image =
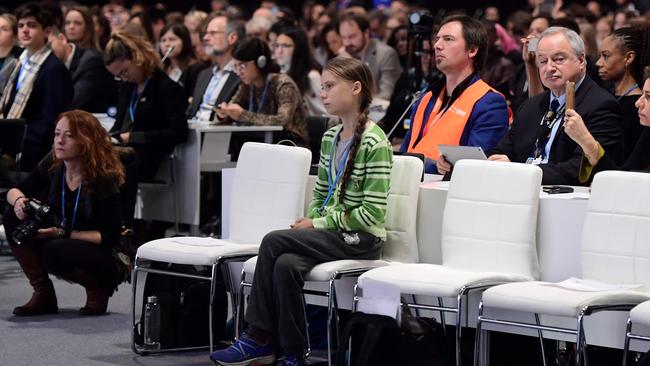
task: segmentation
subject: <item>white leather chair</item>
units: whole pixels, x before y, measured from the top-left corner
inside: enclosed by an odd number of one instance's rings
[[[595,291],[578,291],[547,282],[530,282],[507,284],[490,288],[483,293],[478,315],[475,365],[480,364],[481,348],[481,328],[483,323],[506,325],[576,335],[576,365],[580,365],[582,359],[586,354],[586,341],[583,324],[584,317],[602,311],[627,311],[636,305],[650,298],[647,287],[650,283],[650,215],[650,174],[613,171],[597,173],[594,179],[583,230],[581,256],[582,278],[605,284],[637,284],[641,286],[633,289],[615,289]],[[500,319],[484,315],[484,309],[496,309],[540,314],[577,319],[577,329],[572,329]]]
[[[405,305],[411,308],[456,313],[456,364],[461,366],[460,345],[464,300],[469,292],[481,290],[500,283],[532,280],[538,277],[538,265],[535,234],[542,172],[538,167],[531,165],[473,160],[462,160],[456,164],[450,184],[443,215],[442,240],[442,265],[422,263],[396,265],[371,270],[360,276],[357,283],[358,289],[362,292],[366,279],[390,284],[399,288],[401,294],[438,297],[439,306],[410,303]],[[443,306],[439,298],[456,298],[456,307]]]
[[[339,333],[335,282],[344,277],[355,277],[373,268],[381,267],[400,262],[414,262],[418,260],[416,229],[417,217],[417,208],[420,180],[423,170],[423,164],[420,159],[410,156],[394,156],[393,166],[391,172],[391,183],[387,203],[386,225],[387,239],[383,245],[381,259],[375,260],[355,260],[351,259],[328,262],[317,265],[305,276],[306,283],[305,288],[309,287],[309,282],[325,282],[329,284],[328,291],[305,289],[304,293],[312,295],[324,296],[328,298],[328,325],[327,329],[328,341],[328,363],[332,366],[332,323],[336,320],[337,338]],[[244,299],[243,292],[245,287],[251,287],[257,256],[244,263],[241,283],[237,330],[238,332],[243,319]]]
[[[210,312],[210,324],[212,324],[212,301],[219,272],[223,275],[227,287],[231,283],[227,263],[245,260],[256,255],[263,236],[270,231],[287,228],[299,218],[303,216],[306,185],[311,158],[309,149],[302,148],[249,142],[242,147],[233,180],[230,213],[230,219],[229,238],[221,239],[190,237],[178,237],[155,240],[142,245],[137,252],[132,278],[133,299],[132,304],[133,324],[135,328],[135,312],[137,281],[137,273],[142,272],[203,279],[211,281]],[[199,276],[150,268],[150,263],[155,262],[211,267],[211,276]],[[213,341],[212,327],[210,327],[210,347],[212,351]],[[133,341],[132,346],[134,352],[139,353]],[[233,295],[233,311],[237,310]]]
[[[631,310],[629,316],[627,323],[627,327],[625,336],[624,351],[623,366],[627,366],[628,355],[631,339],[641,340],[643,341],[650,342],[650,335],[644,335],[636,333],[632,333],[632,325],[640,325],[646,327],[650,327],[650,301],[646,301],[638,305]]]

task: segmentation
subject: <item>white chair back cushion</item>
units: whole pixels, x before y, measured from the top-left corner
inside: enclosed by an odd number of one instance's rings
[[[288,228],[297,219],[304,215],[305,188],[311,159],[311,153],[308,149],[297,147],[248,142],[243,145],[240,153],[235,172],[232,185],[230,215],[230,240],[241,243],[259,244],[264,236],[271,231]]]
[[[423,164],[421,160],[412,156],[394,156],[391,174],[390,190],[387,201],[386,225],[387,239],[382,250],[382,259],[390,261],[405,262],[418,262],[417,233],[416,229],[418,200],[420,182],[423,171]]]
[[[500,272],[514,273],[534,278],[539,278],[538,260],[536,246],[536,229],[542,171],[536,165],[473,160],[461,160],[455,166],[450,184],[443,216],[442,241],[442,261],[445,266],[475,271]]]
[[[612,283],[650,285],[650,174],[614,171],[605,171],[597,174],[594,179],[582,236],[582,277]]]

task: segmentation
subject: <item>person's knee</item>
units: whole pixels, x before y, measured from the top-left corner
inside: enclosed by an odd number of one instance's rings
[[[296,257],[290,254],[286,254],[278,257],[275,263],[273,274],[275,283],[286,283],[286,281],[295,281],[298,272],[296,266]]]
[[[264,255],[273,253],[277,250],[279,246],[283,245],[286,234],[286,230],[278,230],[267,233],[263,238],[259,250],[259,255],[263,256]]]

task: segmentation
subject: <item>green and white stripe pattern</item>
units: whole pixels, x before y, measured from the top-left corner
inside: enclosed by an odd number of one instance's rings
[[[313,193],[313,198],[309,206],[308,217],[313,219],[314,228],[331,229],[342,231],[364,231],[381,238],[386,239],[385,223],[387,200],[389,190],[392,164],[392,148],[382,129],[374,123],[370,122],[363,133],[361,143],[356,153],[353,170],[348,181],[343,202],[339,202],[340,182],[321,215],[319,211],[328,193],[328,167],[334,139],[343,125],[338,125],[327,130],[323,136],[322,140],[317,178]],[[337,167],[333,165],[332,170],[335,177]]]

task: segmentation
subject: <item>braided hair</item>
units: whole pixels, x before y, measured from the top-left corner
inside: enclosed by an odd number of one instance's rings
[[[649,28],[629,27],[624,27],[616,30],[609,35],[616,40],[622,53],[631,52],[635,52],[635,57],[630,66],[629,65],[630,72],[634,79],[640,83],[644,81],[644,67],[650,63],[650,50],[647,48],[650,47],[648,34]]]
[[[342,174],[338,199],[339,203],[343,203],[346,187],[353,170],[356,155],[361,144],[361,140],[368,117],[368,111],[372,98],[373,82],[372,75],[367,65],[356,59],[336,57],[328,62],[324,69],[330,72],[337,77],[344,80],[354,82],[358,81],[361,85],[361,91],[359,95],[359,115],[346,165]]]

